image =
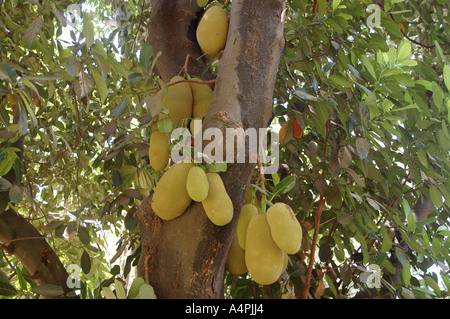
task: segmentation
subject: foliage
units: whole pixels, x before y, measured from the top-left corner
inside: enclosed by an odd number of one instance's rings
[[[445,298],[450,284],[448,275],[449,253],[449,170],[450,76],[448,10],[445,1],[384,1],[384,7],[370,7],[371,1],[315,1],[289,0],[286,15],[285,44],[275,89],[272,128],[284,126],[281,136],[280,161],[284,170],[267,177],[262,185],[257,170],[251,188],[258,197],[267,199],[263,206],[282,200],[292,206],[305,231],[301,252],[291,256],[289,266],[281,281],[269,286],[256,286],[248,275],[226,277],[226,296],[234,298],[300,298],[309,282],[313,298],[336,298],[367,297],[369,266],[380,266],[382,289],[369,290],[375,296],[406,298]],[[0,59],[1,141],[0,170],[2,176],[12,168],[18,176],[13,184],[0,178],[1,190],[9,193],[8,200],[1,203],[2,209],[12,207],[39,229],[59,255],[66,267],[79,265],[82,298],[153,297],[154,293],[140,278],[132,281],[139,254],[139,240],[137,222],[133,215],[142,199],[152,190],[160,175],[148,166],[148,144],[155,100],[151,96],[160,87],[152,68],[158,56],[145,42],[150,9],[149,1],[132,1],[128,4],[117,1],[56,1],[13,0],[1,3]],[[0,261],[0,295],[17,297],[56,292],[52,286],[40,292],[26,276],[26,270],[10,255],[2,254]],[[24,159],[20,160],[12,144],[24,136]],[[82,10],[79,19],[68,20],[68,13],[78,3]],[[303,134],[294,133],[299,125]]]

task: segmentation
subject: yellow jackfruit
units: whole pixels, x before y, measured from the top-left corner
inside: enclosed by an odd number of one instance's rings
[[[245,255],[245,260],[248,271],[251,275],[254,281],[263,285],[269,285],[278,280],[285,264],[285,253],[275,243],[272,238],[268,222],[267,221],[266,214],[258,214],[253,216],[248,226],[247,233]]]
[[[241,209],[240,214],[237,225],[236,232],[238,240],[238,242],[241,248],[245,250],[246,244],[246,237],[248,225],[251,219],[254,215],[258,214],[258,211],[255,205],[251,204],[244,204]]]
[[[201,119],[205,117],[207,113],[212,98],[213,92],[209,85],[189,82],[191,89],[193,98],[193,102],[192,117]],[[194,78],[192,80],[200,81],[200,79]]]
[[[231,273],[236,275],[240,275],[247,272],[247,267],[245,263],[245,252],[239,245],[236,234],[235,232],[230,248],[228,252],[226,263],[226,269]]]
[[[231,220],[233,216],[233,204],[228,194],[227,193],[222,180],[218,173],[206,173],[209,185],[208,195],[205,200],[202,201],[202,203],[204,210],[211,222],[218,226],[222,226],[228,224]]]
[[[189,171],[187,178],[186,186],[188,193],[192,200],[199,202],[203,201],[207,197],[209,189],[209,184],[206,175],[205,171],[201,168],[197,166],[193,166]]]
[[[294,254],[298,252],[301,246],[302,238],[302,229],[290,206],[284,203],[276,203],[267,209],[267,219],[273,239],[279,248],[289,254]]]
[[[228,23],[229,25],[226,9],[219,5],[213,5],[206,10],[197,27],[196,34],[197,40],[201,49],[209,56],[213,56],[225,47],[228,31]]]
[[[172,122],[172,130],[176,126],[181,127],[181,121],[192,116],[192,107],[193,101],[191,89],[188,82],[183,82],[173,85],[169,86],[167,93],[163,95],[162,100],[161,109],[167,109],[169,112],[168,116]],[[180,76],[175,76],[170,80],[169,84],[174,83],[181,80],[185,80]],[[167,118],[167,115],[163,113],[159,114],[159,119]]]
[[[186,209],[192,201],[187,191],[186,186],[187,177],[190,169],[195,165],[191,163],[180,162],[172,165],[163,175],[157,184],[153,195],[152,206],[153,211],[162,219],[167,220],[173,219],[181,215]]]
[[[169,142],[168,137],[164,134],[158,131],[154,131],[150,137],[149,154],[148,153],[151,167],[156,170],[160,170],[164,169],[167,165],[169,160]]]
[[[260,194],[256,192],[254,196],[253,194],[254,190],[251,188],[247,190],[246,195],[244,200],[244,204],[248,204],[253,203],[256,207],[259,213],[261,213],[261,199],[259,195]],[[253,202],[252,200],[253,197]]]

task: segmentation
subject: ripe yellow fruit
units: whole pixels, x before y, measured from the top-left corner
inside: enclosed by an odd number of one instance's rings
[[[245,259],[248,271],[251,275],[254,281],[263,285],[269,285],[275,282],[279,278],[285,264],[285,253],[275,243],[272,238],[269,226],[267,221],[266,214],[258,214],[253,216],[248,226],[246,242]]]
[[[152,206],[153,211],[162,219],[167,220],[173,219],[181,215],[186,209],[192,201],[187,191],[186,186],[187,177],[190,169],[195,165],[191,163],[180,162],[172,165],[163,175],[157,184],[153,195]]]
[[[192,114],[193,118],[201,119],[205,117],[207,113],[212,98],[213,92],[209,85],[189,82],[191,88],[193,99],[193,109]],[[200,79],[195,78],[191,79],[200,81]]]
[[[209,184],[206,175],[205,171],[200,167],[194,165],[189,171],[187,178],[186,186],[188,193],[192,200],[199,202],[201,202],[206,199],[209,189]]]
[[[272,237],[279,248],[289,254],[295,254],[300,250],[302,239],[302,229],[290,206],[284,203],[277,203],[269,207],[266,214]]]
[[[219,5],[212,5],[206,10],[197,27],[196,34],[197,40],[202,51],[211,56],[213,56],[225,47],[228,31],[228,23],[229,25],[226,9]]]
[[[169,115],[168,115],[172,122],[172,128],[173,130],[176,126],[181,127],[181,121],[192,116],[192,107],[193,101],[191,89],[188,82],[183,82],[173,85],[169,86],[167,93],[163,95],[162,100],[161,109],[166,109],[169,111]],[[175,76],[170,80],[169,84],[174,83],[181,80],[185,80],[180,76]],[[159,115],[159,119],[162,119],[168,116],[163,113]]]
[[[226,269],[231,273],[236,275],[240,275],[247,272],[247,267],[245,263],[245,252],[239,245],[236,234],[235,232],[227,257],[226,264]]]
[[[240,214],[237,225],[236,232],[238,240],[238,242],[241,248],[245,250],[246,246],[246,237],[248,225],[252,217],[258,214],[258,211],[255,205],[251,204],[244,204],[241,209]]]
[[[227,193],[222,180],[218,173],[206,173],[207,179],[209,184],[209,188],[208,195],[205,200],[202,201],[202,203],[204,210],[211,222],[218,226],[223,226],[229,223],[233,216],[233,204],[228,194]]]
[[[167,165],[169,160],[169,142],[168,137],[164,134],[158,131],[154,131],[150,137],[149,154],[148,153],[151,167],[156,170],[160,170],[164,169]]]

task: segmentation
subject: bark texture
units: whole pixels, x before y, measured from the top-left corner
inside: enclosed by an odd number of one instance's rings
[[[211,223],[204,212],[201,203],[193,202],[184,214],[177,218],[169,221],[164,221],[157,217],[151,209],[151,196],[144,200],[137,213],[140,224],[142,243],[142,250],[138,269],[141,276],[146,277],[154,288],[158,298],[222,298],[226,257],[235,229],[246,191],[243,187],[249,183],[255,164],[250,163],[228,164],[227,172],[221,175],[234,206],[234,218],[228,225],[220,227]],[[214,127],[223,130],[227,128],[265,128],[271,115],[273,92],[280,56],[284,45],[283,34],[285,1],[277,0],[264,0],[256,1],[234,0],[231,7],[228,39],[219,67],[211,105],[203,124],[204,129]],[[196,51],[190,45],[196,41],[192,37],[194,21],[182,21],[175,26],[170,26],[179,14],[192,6],[196,1],[155,1],[151,2],[154,10],[149,30],[152,35],[149,41],[154,49],[158,47],[165,59],[159,59],[157,67],[164,80],[180,72],[181,55],[185,57],[186,53]],[[170,38],[164,45],[154,42]],[[185,20],[191,19],[193,15],[187,14]],[[182,39],[179,44],[176,39]],[[184,48],[184,54],[179,53]]]

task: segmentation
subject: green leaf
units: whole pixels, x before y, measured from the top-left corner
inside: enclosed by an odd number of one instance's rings
[[[406,255],[405,251],[401,248],[397,247],[395,247],[395,254],[398,260],[399,260],[403,267],[405,267],[409,266],[409,262]]]
[[[139,299],[157,299],[153,287],[150,285],[145,283],[140,287],[139,292]]]
[[[32,288],[33,292],[46,297],[56,297],[60,296],[65,294],[64,293],[63,288],[57,285],[49,284],[45,284],[47,285],[43,285]]]
[[[208,4],[209,0],[197,0],[197,5],[200,7],[204,7]]]
[[[327,0],[318,0],[318,6],[317,11],[318,9],[318,14],[319,18],[321,18],[325,15],[327,6]]]
[[[375,80],[377,79],[374,68],[373,67],[370,60],[367,56],[363,55],[361,57],[361,61],[362,61],[364,66],[371,76],[372,76],[373,80]]]
[[[95,68],[91,68],[91,72],[94,79],[95,84],[97,88],[100,98],[102,105],[105,101],[107,96],[107,93],[108,89],[106,84],[101,75]]]
[[[382,243],[381,250],[379,250],[383,253],[390,251],[390,250],[392,247],[392,241],[386,229],[382,224],[381,227]]]
[[[365,182],[358,176],[356,172],[349,168],[345,168],[345,171],[352,176],[352,177],[356,183],[362,187],[365,187]]]
[[[411,51],[411,45],[409,40],[405,39],[399,45],[397,51],[397,61],[400,61],[405,59],[410,55]]]
[[[89,16],[87,13],[85,13],[83,19],[83,29],[82,31],[83,35],[86,39],[86,45],[88,48],[92,46],[94,42],[94,25]]]
[[[105,299],[117,299],[116,295],[114,293],[111,289],[110,287],[102,287],[102,291],[105,297]]]
[[[411,276],[410,269],[411,268],[409,264],[409,262],[407,266],[403,266],[402,273],[402,279],[403,283],[405,286],[409,286],[410,284],[410,280]]]
[[[334,12],[339,6],[341,2],[341,0],[333,0],[332,3],[332,11]]]
[[[113,110],[111,113],[111,115],[113,119],[117,119],[122,114],[126,107],[128,102],[127,103],[127,99],[123,99]]]
[[[16,204],[20,203],[24,195],[23,192],[19,186],[15,185],[13,185],[9,190],[9,197],[12,203]]]
[[[347,88],[351,88],[351,83],[347,80],[337,75],[332,75],[328,78],[327,82],[331,82],[329,83],[338,89]]]
[[[129,289],[128,294],[128,299],[136,299],[139,295],[139,291],[142,285],[146,283],[142,277],[138,277],[136,278],[135,278]]]
[[[81,257],[81,266],[83,273],[87,274],[89,273],[91,268],[91,264],[90,257],[86,250],[83,249],[83,253]]]
[[[0,297],[1,295],[6,296],[13,296],[17,294],[18,293],[16,289],[13,285],[11,285],[5,273],[3,273],[0,269]],[[0,260],[1,262],[1,258]]]
[[[425,168],[428,167],[428,162],[426,153],[424,149],[419,149],[417,153],[418,158],[420,162]]]
[[[441,291],[438,284],[437,283],[431,276],[425,275],[424,278],[425,282],[434,292],[437,296],[439,296],[441,295]]]
[[[440,192],[436,186],[432,185],[430,185],[430,190],[429,188],[431,200],[436,207],[439,208],[441,207],[443,203],[442,196]]]
[[[114,280],[115,286],[115,290],[117,298],[118,299],[126,299],[126,292],[124,286],[122,282],[116,278]]]
[[[86,227],[82,226],[79,226],[78,229],[78,236],[82,244],[86,245],[86,246],[90,244],[90,240],[91,240],[89,232]]]
[[[444,82],[447,88],[447,92],[448,90],[450,93],[450,66],[449,64],[445,64],[443,68],[443,76]]]
[[[4,149],[0,149],[0,176],[3,176],[7,174],[11,169],[15,161],[18,157],[14,150],[11,148],[8,148]]]
[[[295,176],[291,175],[287,177],[286,177],[275,186],[271,199],[271,200],[277,196],[278,195],[284,194],[292,190],[296,183],[296,181]]]
[[[140,51],[139,62],[140,66],[145,70],[146,70],[152,65],[153,49],[150,44],[147,43],[142,47]]]
[[[44,24],[43,17],[40,15],[30,24],[25,32],[24,37],[27,48],[30,48],[33,42],[37,37],[37,36],[40,32],[41,31]]]

